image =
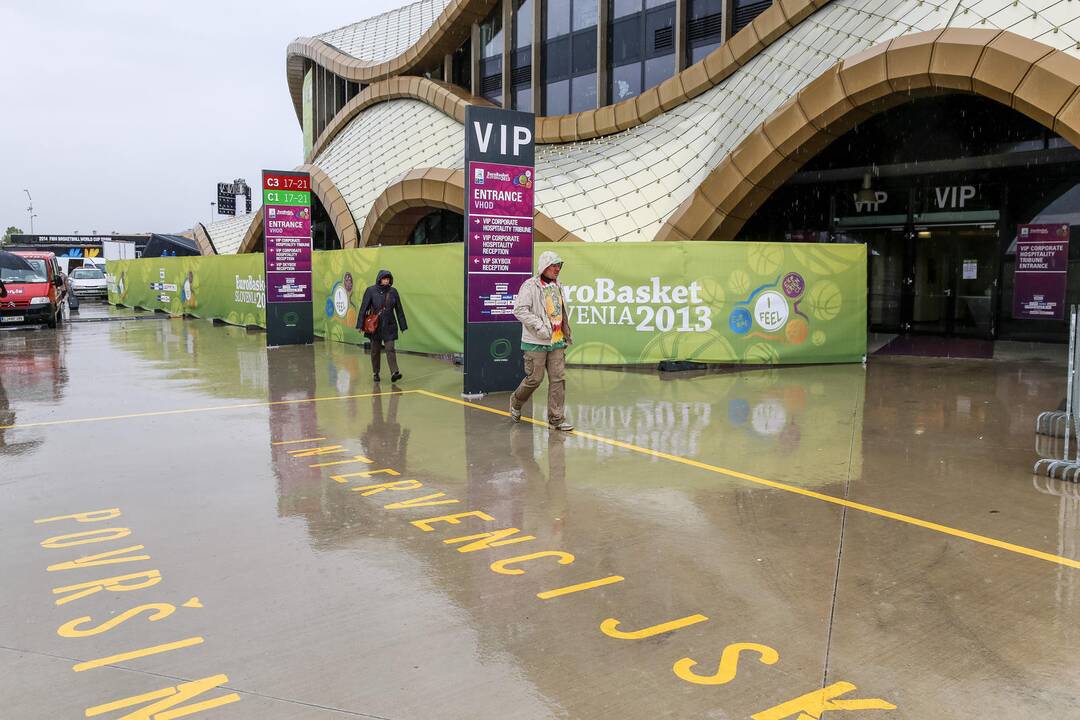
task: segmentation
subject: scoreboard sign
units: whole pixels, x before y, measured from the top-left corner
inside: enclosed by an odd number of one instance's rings
[[[217,213],[224,215],[237,215],[239,198],[243,195],[246,214],[251,212],[251,189],[244,179],[237,179],[230,183],[217,183]]]

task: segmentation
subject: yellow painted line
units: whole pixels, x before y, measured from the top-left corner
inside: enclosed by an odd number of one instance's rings
[[[317,437],[315,438],[306,438],[293,440],[281,441],[272,442],[271,445],[275,446],[279,446],[283,445],[304,443],[311,442],[326,440],[326,437]]]
[[[78,663],[73,666],[73,672],[81,672],[92,669],[152,655],[201,644],[205,641],[202,636],[194,636],[182,640],[100,658],[94,660]]]
[[[615,447],[719,474],[874,515],[1025,556],[1073,568],[1080,569],[1080,561],[1022,546],[907,515],[860,503],[718,466],[580,431],[573,431],[571,434]],[[508,417],[510,412],[423,390],[415,390],[418,394]],[[523,416],[520,420],[544,427],[549,427],[546,422]]]
[[[0,425],[0,430],[16,429],[86,423],[171,415],[199,413],[226,410],[265,407],[304,403],[310,403],[381,396],[400,395],[415,392],[411,390],[361,394],[252,403],[169,410],[143,412],[119,415],[36,422],[8,425]]]
[[[613,584],[624,581],[624,577],[615,575],[599,579],[537,593],[537,597],[543,600],[546,600],[594,588]]]

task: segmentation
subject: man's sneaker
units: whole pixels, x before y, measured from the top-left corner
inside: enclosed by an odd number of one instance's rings
[[[555,425],[554,423],[550,425],[551,429],[565,432],[569,432],[574,430],[574,425],[566,421],[563,421]]]
[[[380,378],[379,373],[374,373],[373,377],[373,381],[376,383],[380,382]]]
[[[398,381],[403,377],[401,372],[396,372],[391,375],[391,382],[396,382]]]
[[[515,409],[511,402],[510,411],[510,416],[512,421],[516,423],[520,422],[521,418],[521,409]]]

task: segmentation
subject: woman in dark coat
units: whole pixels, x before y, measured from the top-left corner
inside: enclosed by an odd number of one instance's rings
[[[363,331],[364,319],[370,314],[379,314],[377,330],[372,334],[365,333],[371,343],[371,358],[374,381],[379,382],[381,354],[384,349],[391,372],[391,381],[396,382],[402,378],[396,358],[395,342],[400,331],[407,331],[407,323],[399,293],[393,286],[393,275],[387,270],[379,270],[376,283],[366,289],[362,299],[356,328]]]

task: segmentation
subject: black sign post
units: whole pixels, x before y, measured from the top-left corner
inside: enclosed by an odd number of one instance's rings
[[[265,284],[267,345],[311,344],[314,338],[312,304],[311,184],[309,173],[303,172],[264,170],[262,174]]]
[[[469,105],[465,110],[465,260],[464,395],[472,396],[515,389],[525,375],[520,351],[521,327],[513,314],[514,301],[521,284],[532,274],[534,192],[535,188],[534,143],[534,114]]]

